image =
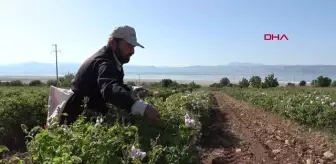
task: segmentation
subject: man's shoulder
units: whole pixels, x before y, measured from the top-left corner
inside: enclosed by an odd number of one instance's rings
[[[106,46],[103,47],[93,54],[86,59],[81,65],[87,65],[94,64],[98,62],[99,63],[112,63],[110,64],[114,63],[113,59],[109,57],[109,56],[108,52],[109,53],[106,49]]]
[[[105,45],[104,47],[103,47],[96,52],[96,53],[91,56],[91,60],[103,60],[107,62],[111,62],[114,63],[113,58],[111,56],[110,52]]]
[[[79,69],[79,72],[93,71],[94,72],[98,71],[101,66],[106,66],[110,67],[110,66],[114,67],[120,71],[120,69],[118,69],[116,62],[111,55],[107,49],[105,45],[104,47],[100,49],[95,53],[85,60],[81,65]]]
[[[106,51],[106,46],[105,46],[101,48],[90,57],[92,59],[100,58],[104,56],[106,56],[107,50]]]
[[[119,70],[118,65],[110,51],[105,46],[99,50],[93,55],[87,60],[89,60],[88,62],[92,63],[93,67],[96,68],[97,68],[103,65],[108,66],[106,65],[111,66],[117,68],[120,72],[120,68]]]
[[[81,65],[79,69],[80,70],[86,69],[85,70],[92,66],[93,66],[98,62],[96,61],[100,61],[105,60],[105,57],[103,57],[108,55],[104,55],[105,53],[105,47],[101,48],[96,52],[87,58],[85,60]]]

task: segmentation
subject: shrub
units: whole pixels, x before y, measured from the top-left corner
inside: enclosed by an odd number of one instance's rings
[[[10,86],[10,82],[6,81],[1,81],[0,84],[2,86]]]
[[[39,86],[43,85],[42,81],[38,80],[32,80],[29,84],[29,86]]]
[[[329,77],[319,76],[317,78],[312,81],[312,85],[316,87],[328,87],[330,86],[332,81]]]
[[[248,85],[250,85],[248,80],[244,78],[240,81],[239,80],[239,84],[238,85],[242,88],[246,88],[250,86]]]
[[[23,86],[24,85],[22,81],[20,80],[12,80],[14,81],[10,81],[10,86]]]
[[[263,82],[261,84],[261,88],[269,88],[267,84]]]
[[[197,84],[193,81],[191,82],[186,86],[189,88],[199,88],[202,86]]]
[[[266,77],[265,78],[265,79],[262,86],[264,88],[270,88],[279,86],[279,82],[278,84],[277,77],[276,79],[273,73],[271,74],[270,74]]]
[[[214,84],[210,84],[209,87],[214,88],[221,88],[222,87],[220,83],[212,83]]]
[[[301,82],[300,80],[299,86],[306,86],[306,81],[302,80]]]
[[[295,83],[288,82],[287,85],[287,87],[294,87],[295,85]]]
[[[222,86],[229,86],[230,82],[229,78],[225,77],[221,79],[220,80],[219,84]]]
[[[336,118],[336,108],[335,93],[324,89],[294,89],[278,88],[270,90],[247,90],[241,89],[225,88],[224,90],[227,94],[236,98],[237,99],[246,101],[267,111],[275,112],[281,115],[296,121],[301,124],[316,128],[320,128],[324,131],[328,131],[334,133],[336,126],[335,122]]]
[[[254,88],[261,88],[262,81],[260,77],[261,76],[252,76],[249,81],[250,85]]]
[[[99,118],[93,122],[85,122],[82,117],[72,125],[68,126],[64,125],[60,126],[56,124],[44,129],[40,127],[36,127],[29,132],[28,128],[22,126],[24,131],[28,133],[28,137],[31,139],[27,146],[33,163],[53,163],[57,164],[64,163],[112,163],[148,163],[189,163],[195,161],[197,156],[196,147],[197,142],[201,137],[200,133],[202,129],[209,127],[209,110],[212,106],[212,100],[211,95],[203,92],[179,93],[166,89],[165,91],[171,95],[166,98],[160,97],[165,95],[157,95],[146,98],[146,101],[157,107],[161,114],[162,122],[158,124],[154,124],[148,120],[141,117],[129,115],[124,113],[112,106],[107,117]],[[143,159],[132,158],[135,154],[132,146],[146,152],[146,157]],[[186,121],[189,116],[193,121]]]
[[[162,85],[160,86],[166,88],[169,87],[177,87],[178,85],[178,83],[170,79],[162,79],[160,83]]]
[[[0,145],[6,145],[9,149],[20,150],[25,150],[25,136],[21,128],[21,124],[24,124],[31,128],[37,125],[41,125],[45,124],[47,115],[47,110],[46,106],[48,101],[48,90],[45,88],[38,89],[36,88],[30,90],[26,88],[11,88],[8,90],[6,89],[0,96]]]

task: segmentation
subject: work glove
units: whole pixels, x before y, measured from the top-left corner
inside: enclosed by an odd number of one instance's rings
[[[157,123],[158,122],[160,121],[160,115],[158,111],[153,105],[142,100],[137,100],[133,105],[131,110],[132,114],[136,115],[140,115],[145,117],[150,120]]]

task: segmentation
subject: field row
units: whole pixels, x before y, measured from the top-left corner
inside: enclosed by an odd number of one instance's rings
[[[88,122],[81,118],[71,126],[52,126],[47,130],[37,126],[45,125],[46,115],[46,105],[48,97],[48,90],[45,88],[38,87],[34,89],[22,88],[4,90],[0,90],[0,127],[1,131],[0,136],[0,145],[5,145],[11,149],[16,149],[24,147],[25,143],[24,136],[28,134],[29,141],[27,145],[28,156],[19,159],[27,162],[42,163],[129,163],[190,163],[197,160],[198,154],[196,150],[196,144],[200,139],[202,129],[208,127],[209,120],[208,111],[212,106],[214,100],[209,92],[179,92],[168,90],[161,90],[159,94],[150,96],[146,98],[147,101],[153,103],[160,111],[163,122],[155,124],[141,117],[135,116],[131,116],[122,111],[110,105],[111,110],[108,115],[104,118],[97,116],[95,122]],[[5,156],[3,152],[0,155]],[[2,160],[5,163],[9,161]],[[25,130],[27,134],[23,134]]]
[[[336,95],[333,89],[309,88],[277,88],[267,89],[237,88],[223,88],[223,91],[229,95],[237,99],[245,101],[269,111],[272,111],[305,125],[332,130],[336,128]]]

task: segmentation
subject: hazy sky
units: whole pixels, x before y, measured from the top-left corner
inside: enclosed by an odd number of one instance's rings
[[[59,62],[81,62],[105,45],[109,34],[115,26],[127,24],[136,28],[138,40],[146,49],[136,48],[130,64],[143,65],[169,66],[194,65],[218,65],[233,62],[249,62],[269,64],[336,64],[336,0],[283,0],[279,1],[273,0],[172,0],[168,1],[160,0],[145,0],[139,1],[131,0],[37,0],[0,0],[0,64],[35,61],[40,62],[55,62],[55,55],[50,53],[53,49],[52,44],[57,43],[61,51],[59,55]],[[286,34],[290,40],[272,41],[263,41],[264,33]]]

